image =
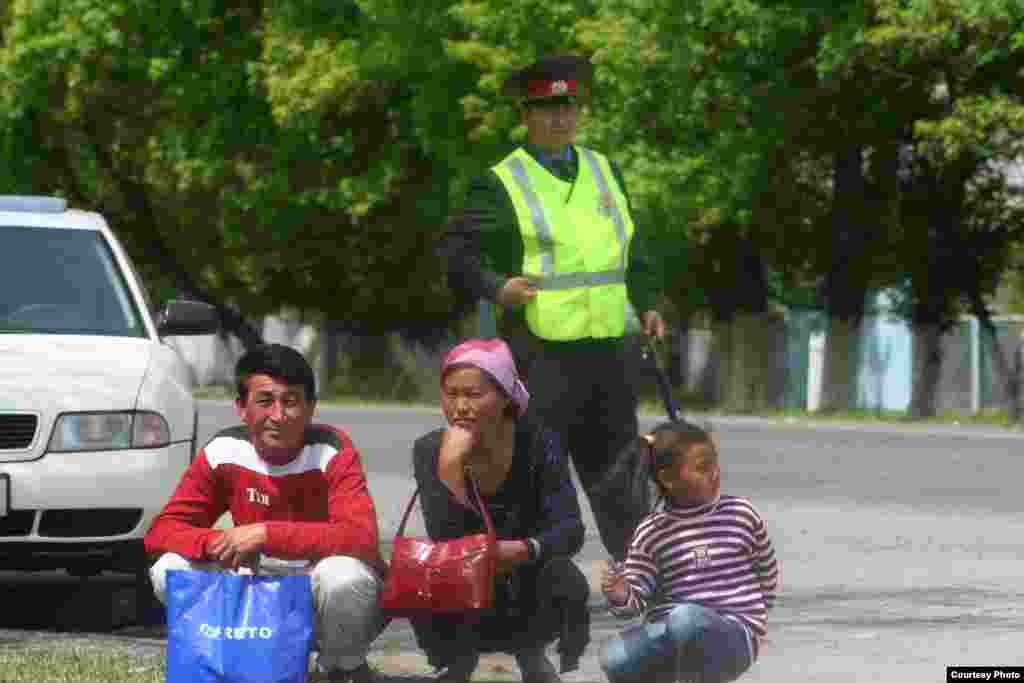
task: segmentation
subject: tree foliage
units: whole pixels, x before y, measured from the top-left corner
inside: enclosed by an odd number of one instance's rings
[[[1005,175],[1021,153],[1022,5],[1014,0],[700,0],[683,4],[664,0],[474,0],[239,3],[226,0],[9,0],[0,10],[0,150],[4,191],[62,194],[108,215],[147,275],[163,293],[181,289],[254,317],[287,306],[330,319],[341,329],[370,333],[397,330],[414,334],[446,325],[463,313],[446,289],[434,243],[471,180],[524,136],[514,104],[499,96],[502,79],[540,54],[572,50],[588,54],[598,67],[594,98],[582,125],[581,141],[609,152],[624,170],[638,223],[652,235],[665,272],[668,298],[683,318],[701,311],[718,320],[793,305],[824,305],[836,317],[856,321],[872,288],[899,287],[909,320],[946,325],[962,310],[985,303],[1013,258],[1021,226],[1015,187]]]

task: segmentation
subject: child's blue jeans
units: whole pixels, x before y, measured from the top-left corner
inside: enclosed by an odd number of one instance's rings
[[[722,617],[718,612],[695,603],[684,603],[673,609],[664,620],[636,625],[628,628],[605,644],[601,653],[601,665],[611,683],[666,683],[670,681],[680,681],[706,683],[725,683],[735,680],[749,668],[752,662],[751,648],[745,628],[735,621]]]

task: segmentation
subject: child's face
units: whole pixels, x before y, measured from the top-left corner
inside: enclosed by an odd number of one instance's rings
[[[677,455],[670,466],[663,469],[659,474],[659,478],[667,494],[671,496],[676,504],[684,507],[702,504],[712,501],[720,492],[720,470],[717,452],[711,444],[704,443],[691,445],[685,453]]]

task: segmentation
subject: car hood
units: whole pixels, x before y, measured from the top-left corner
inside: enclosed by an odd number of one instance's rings
[[[43,414],[65,411],[130,409],[134,407],[152,352],[152,342],[146,339],[82,336],[10,334],[0,336],[0,411],[38,411]]]

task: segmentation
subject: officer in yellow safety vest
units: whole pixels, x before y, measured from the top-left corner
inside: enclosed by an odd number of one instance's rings
[[[615,559],[623,559],[637,517],[620,497],[604,500],[596,489],[619,451],[638,436],[636,377],[631,375],[624,338],[635,330],[661,339],[666,327],[655,307],[659,281],[631,215],[624,181],[616,165],[599,152],[575,144],[578,115],[591,90],[594,69],[588,59],[573,55],[548,56],[513,74],[505,83],[504,93],[519,100],[528,143],[515,149],[471,185],[462,211],[455,215],[442,241],[451,289],[499,304],[502,315],[500,333],[510,342],[531,393],[532,412],[562,437],[590,503],[604,546]]]

